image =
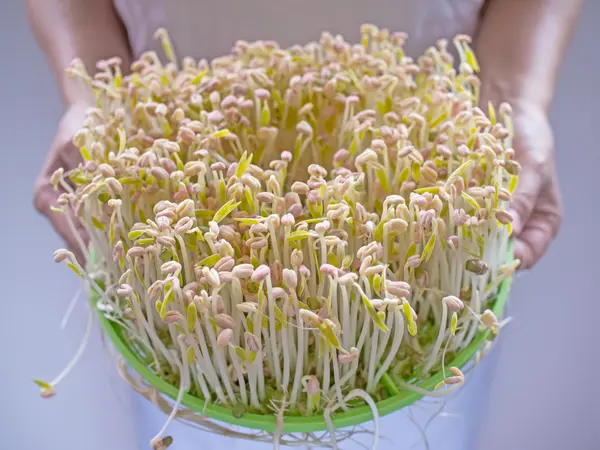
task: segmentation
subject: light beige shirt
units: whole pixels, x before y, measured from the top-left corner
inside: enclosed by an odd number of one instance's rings
[[[479,16],[484,0],[211,0],[113,0],[127,30],[134,55],[138,57],[142,52],[151,49],[159,51],[160,47],[153,38],[154,33],[160,26],[167,29],[179,57],[205,58],[209,60],[229,53],[236,40],[275,40],[283,47],[318,40],[322,31],[341,35],[351,43],[360,42],[360,24],[372,23],[381,28],[409,33],[406,54],[415,57],[422,53],[439,38],[450,39],[460,33],[476,35]]]

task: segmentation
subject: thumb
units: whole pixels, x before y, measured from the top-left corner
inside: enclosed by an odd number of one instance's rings
[[[519,175],[518,184],[509,207],[509,210],[513,217],[513,232],[515,236],[519,236],[532,215],[540,192],[541,184],[541,174],[534,170],[528,168],[524,168]]]

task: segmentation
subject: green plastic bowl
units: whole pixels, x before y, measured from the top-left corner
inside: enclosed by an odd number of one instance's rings
[[[92,291],[91,300],[99,318],[101,326],[113,344],[128,364],[148,383],[164,395],[174,400],[178,394],[178,387],[171,385],[152,372],[140,356],[130,345],[119,326],[105,317],[95,306],[100,295]],[[182,404],[190,409],[211,419],[242,427],[274,433],[278,428],[275,416],[246,413],[241,417],[234,417],[230,409],[213,404],[206,404],[204,400],[189,394],[183,394]],[[389,414],[411,405],[423,397],[421,394],[400,388],[394,383],[392,376],[385,374],[380,382],[390,397],[376,403],[380,417]],[[308,433],[329,430],[323,416],[285,416],[283,433]],[[373,419],[372,411],[366,404],[343,412],[335,413],[332,417],[333,424],[336,429],[359,425]],[[458,353],[447,367],[454,366],[461,368],[467,364],[480,348],[489,335],[489,329],[477,333],[471,344]],[[500,284],[497,296],[491,309],[497,316],[501,316],[508,296],[512,279],[508,278]],[[444,378],[441,370],[428,379],[416,384],[420,389],[431,390]]]

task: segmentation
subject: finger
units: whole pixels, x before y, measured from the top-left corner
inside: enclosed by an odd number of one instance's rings
[[[518,184],[509,207],[509,210],[513,217],[513,233],[517,238],[523,231],[525,226],[528,222],[534,210],[540,192],[542,176],[540,172],[528,168],[524,168],[519,175]]]
[[[521,262],[519,269],[524,270],[530,269],[544,256],[557,232],[561,217],[557,214],[549,214],[536,211],[531,217],[520,235],[514,241],[514,254]]]
[[[43,183],[36,191],[34,200],[36,209],[45,216],[52,224],[55,230],[64,241],[68,249],[74,253],[79,263],[84,265],[86,260],[84,256],[85,249],[80,245],[80,241],[87,247],[88,237],[85,230],[70,208],[67,212],[59,213],[52,211],[52,206],[56,205],[60,193],[55,191],[50,183]],[[73,227],[68,224],[70,219]]]

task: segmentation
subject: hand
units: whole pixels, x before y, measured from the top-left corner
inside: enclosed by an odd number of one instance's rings
[[[60,122],[48,156],[35,184],[34,195],[33,199],[35,208],[49,219],[53,227],[63,239],[68,247],[75,255],[78,261],[83,264],[85,260],[81,249],[65,215],[51,211],[51,207],[56,206],[58,197],[64,190],[60,189],[56,191],[50,181],[52,174],[58,169],[62,167],[66,172],[77,167],[82,160],[79,150],[74,145],[72,141],[75,134],[82,126],[86,117],[85,113],[88,105],[84,104],[79,104],[69,107]],[[71,220],[77,232],[87,246],[87,235],[79,220],[74,217],[73,212],[69,210]]]
[[[543,256],[558,232],[562,218],[562,206],[559,191],[554,155],[554,142],[552,130],[545,112],[537,107],[526,107],[513,104],[513,124],[514,128],[513,147],[515,151],[515,158],[521,165],[522,169],[519,175],[519,181],[510,206],[514,218],[513,225],[513,246],[515,257],[521,260],[520,269],[529,269]]]

